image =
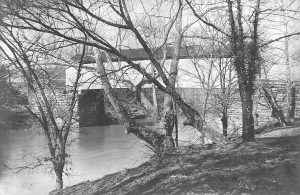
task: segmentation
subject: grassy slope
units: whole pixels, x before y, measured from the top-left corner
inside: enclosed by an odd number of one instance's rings
[[[217,147],[209,149],[202,148],[199,146],[181,148],[178,154],[169,155],[161,161],[155,159],[136,168],[125,170],[114,174],[108,175],[98,180],[85,182],[72,186],[68,187],[61,191],[53,192],[50,195],[89,194],[190,194],[239,194],[243,193],[258,194],[300,194],[300,127],[276,130],[280,133],[284,130],[285,134],[280,137],[275,137],[274,133],[268,136],[260,136],[255,142],[243,144],[232,144],[222,148]]]

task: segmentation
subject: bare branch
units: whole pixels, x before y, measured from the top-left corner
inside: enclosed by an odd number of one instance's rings
[[[282,39],[298,35],[300,35],[300,32],[296,32],[294,33],[293,33],[283,36],[277,38],[269,41],[258,46],[261,47],[259,48],[266,46],[270,44],[281,40]]]

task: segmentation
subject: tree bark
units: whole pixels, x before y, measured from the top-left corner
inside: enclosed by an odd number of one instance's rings
[[[253,141],[255,138],[254,124],[253,111],[253,94],[252,94],[248,92],[244,93],[246,96],[247,97],[243,96],[242,101],[242,119],[243,123],[242,140],[245,142]]]
[[[221,120],[223,128],[223,134],[226,138],[228,133],[228,131],[227,133],[228,125],[228,99],[229,95],[226,89],[226,72],[222,67],[222,58],[220,58],[219,61],[220,80],[221,91],[222,95],[221,100],[222,112],[222,116]],[[231,78],[231,74],[229,74],[229,81]],[[230,88],[230,83],[228,85]],[[229,71],[231,71],[230,69]]]
[[[142,90],[142,86],[147,83],[145,80],[140,81],[137,85],[135,85],[129,80],[127,80],[123,79],[123,84],[125,84],[134,94],[135,92],[135,97],[136,101],[140,103],[145,109],[146,111],[152,115],[154,108],[153,104],[150,102],[146,95]],[[111,61],[110,60],[109,62],[112,67],[113,65]]]
[[[227,108],[225,105],[223,108],[222,115],[223,115],[221,119],[223,128],[223,134],[226,138],[227,137],[228,121],[228,117]]]
[[[272,117],[276,118],[281,125],[282,126],[286,126],[287,124],[287,123],[284,116],[283,112],[279,107],[276,100],[275,101],[274,95],[267,90],[266,87],[262,87],[262,89],[264,93],[265,98],[269,106],[271,107],[272,111]]]
[[[148,112],[150,112],[150,113],[152,116],[154,111],[155,113],[155,107],[149,100],[146,96],[144,92],[141,91],[140,94],[140,101],[141,103]]]
[[[258,20],[260,4],[260,0],[257,0],[254,12],[253,29],[251,43],[246,43],[245,41],[242,22],[243,18],[242,13],[242,5],[241,0],[236,0],[236,18],[233,9],[233,3],[231,0],[227,0],[229,19],[231,30],[231,48],[234,60],[234,64],[238,77],[238,82],[242,107],[242,113],[243,129],[242,138],[244,142],[253,141],[255,133],[254,130],[253,107],[254,82],[258,73],[259,66],[258,61]]]
[[[293,119],[295,117],[296,103],[296,89],[297,88],[293,87],[291,89],[291,107],[289,111],[289,118]]]
[[[63,166],[58,164],[53,163],[54,167],[54,170],[56,178],[56,189],[62,189],[63,187]]]
[[[174,86],[175,86],[177,71],[176,76],[172,69],[170,76],[174,85],[170,84],[169,78],[167,78],[165,73],[164,73],[160,63],[155,59],[153,54],[147,44],[139,33],[137,29],[128,21],[130,23],[130,27],[133,32],[137,37],[143,47],[149,58],[155,67],[165,86],[162,85],[159,81],[148,74],[137,64],[133,62],[125,56],[118,52],[113,53],[118,56],[127,63],[138,71],[144,74],[149,81],[155,84],[157,88],[168,94],[171,100],[173,99],[180,108],[181,108],[187,119],[185,123],[186,125],[190,125],[194,127],[206,137],[214,142],[223,141],[219,134],[212,130],[204,126],[204,122],[202,118],[198,112],[184,101],[176,91]],[[160,147],[166,135],[171,135],[173,123],[171,119],[173,118],[172,113],[174,111],[171,111],[172,105],[166,99],[166,111],[162,120],[161,126],[157,126],[153,128],[144,126],[137,123],[131,119],[126,111],[114,93],[113,93],[106,74],[102,61],[99,49],[97,49],[96,59],[100,77],[102,81],[102,85],[106,95],[113,106],[115,110],[119,115],[119,119],[123,122],[126,130],[125,131],[127,134],[131,132],[148,143],[157,147]],[[178,64],[178,58],[176,61]]]
[[[180,11],[175,25],[176,29],[176,35],[174,45],[174,49],[171,64],[169,75],[168,79],[171,87],[175,88],[176,80],[177,80],[178,68],[180,51],[181,47],[182,37],[182,8]],[[172,135],[173,129],[174,129],[175,115],[173,105],[173,98],[169,94],[165,94],[164,101],[164,107],[163,114],[159,123],[159,125],[164,127],[166,132],[166,135],[167,143],[169,143],[172,149],[175,145]]]
[[[158,107],[157,94],[156,88],[154,84],[152,84],[152,94],[153,104],[152,117],[155,124],[158,121],[159,113]],[[152,74],[152,75],[155,79],[155,68],[151,62]]]
[[[63,187],[63,181],[62,174],[58,172],[56,172],[56,189],[62,189]]]
[[[157,150],[161,150],[161,148],[163,148],[165,133],[162,129],[157,129],[152,127],[147,127],[138,123],[133,119],[131,119],[131,117],[114,92],[107,76],[101,55],[100,49],[96,49],[96,53],[95,57],[97,66],[97,71],[99,75],[100,80],[101,80],[104,91],[107,98],[110,102],[118,115],[118,117],[123,124],[125,128],[125,134],[133,133],[134,134],[139,138],[143,140],[147,143],[154,147]],[[107,57],[109,57],[108,54]]]
[[[177,111],[177,107],[174,101],[173,102],[174,115],[174,119],[175,133],[175,145],[178,149],[179,146],[178,141],[178,118]]]

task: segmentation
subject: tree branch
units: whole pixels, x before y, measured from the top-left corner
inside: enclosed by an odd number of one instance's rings
[[[270,44],[278,41],[282,39],[297,35],[300,35],[300,32],[297,32],[283,36],[277,38],[269,41],[258,46],[261,47],[259,48],[266,46]]]

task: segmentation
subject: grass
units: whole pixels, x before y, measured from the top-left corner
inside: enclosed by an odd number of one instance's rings
[[[287,133],[291,128],[291,136],[285,134],[285,137],[266,137],[260,136],[255,142],[243,143],[233,143],[223,147],[216,146],[209,148],[198,145],[188,146],[179,148],[178,153],[166,155],[158,162],[154,159],[135,168],[122,171],[114,174],[108,175],[98,180],[85,182],[72,186],[68,187],[61,191],[54,191],[50,194],[60,195],[77,194],[155,194],[219,194],[231,194],[235,195],[242,194],[300,194],[300,157],[299,153],[300,145],[300,128],[293,128],[285,127]]]

